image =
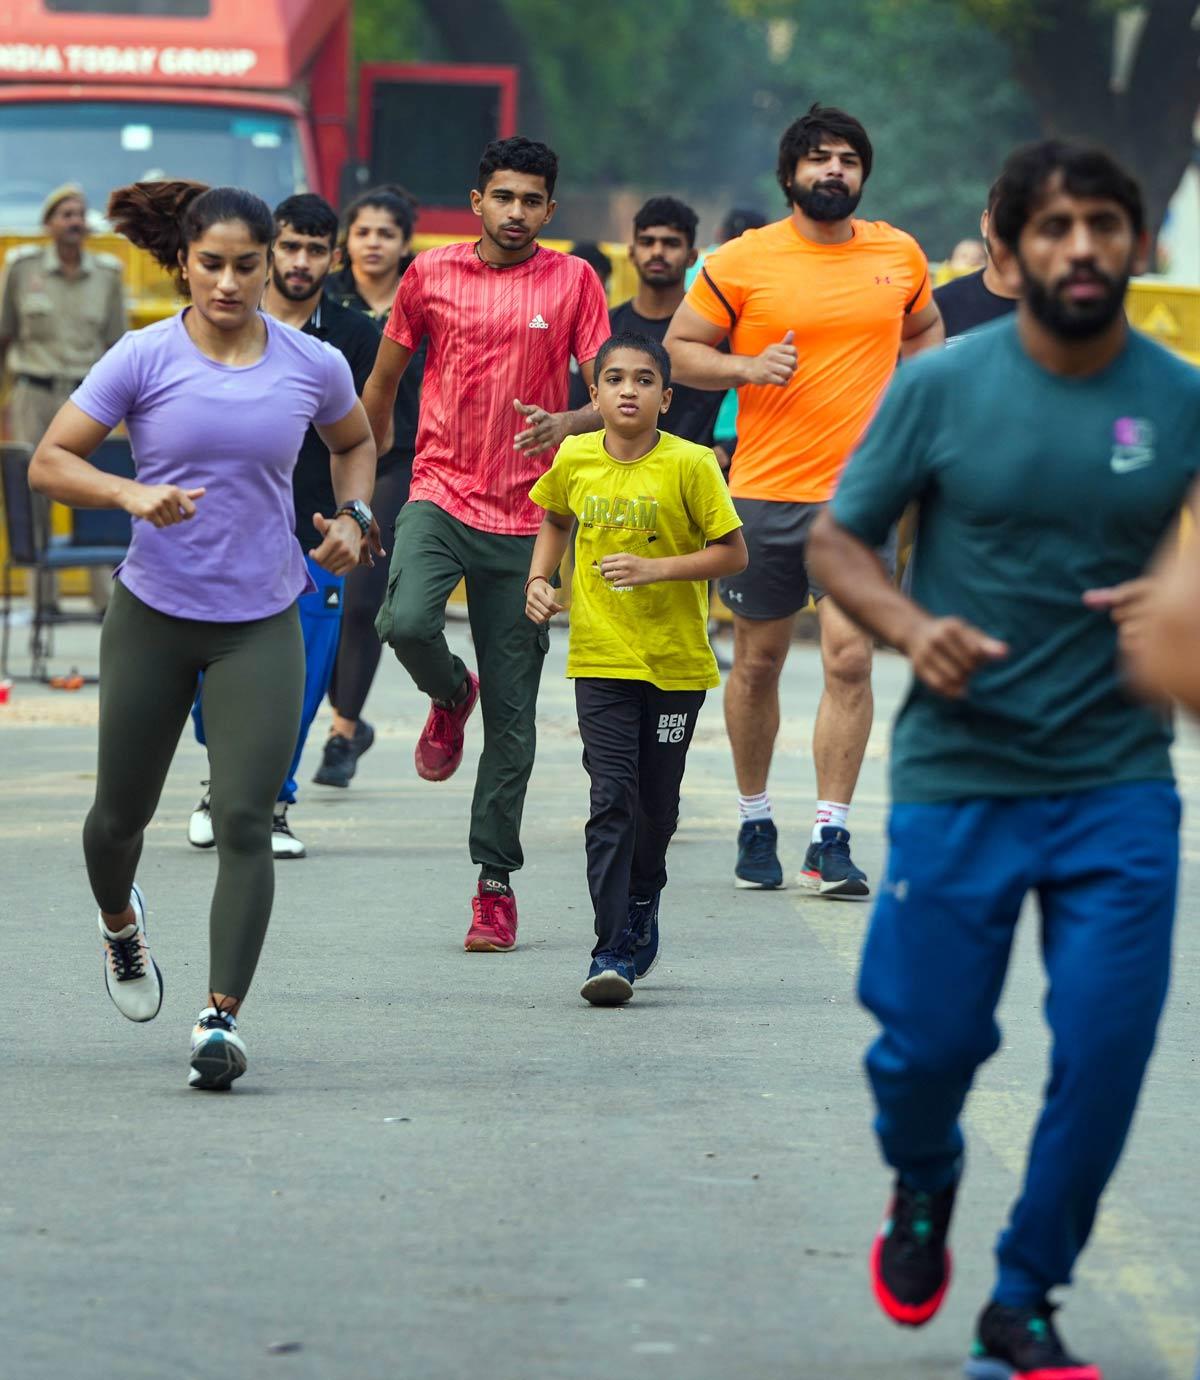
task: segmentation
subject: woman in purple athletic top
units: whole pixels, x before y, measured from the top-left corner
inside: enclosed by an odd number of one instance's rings
[[[100,360],[54,420],[31,460],[31,487],[77,508],[121,507],[133,517],[131,545],[118,577],[101,636],[99,753],[95,801],[84,826],[84,854],[99,913],[107,991],[122,1014],[135,1021],[150,1021],[162,1006],[163,978],[147,944],[145,897],[134,879],[142,845],[201,675],[212,776],[212,816],[220,866],[211,908],[209,998],[192,1034],[190,1086],[226,1089],[246,1069],[246,1049],[235,1020],[252,978],[269,920],[274,884],[271,838],[272,808],[295,747],[305,668],[295,600],[311,586],[294,527],[291,474],[307,425],[315,425],[329,449],[338,510],[316,520],[322,543],[310,554],[326,569],[341,576],[380,551],[369,508],[377,454],[347,363],[336,350],[259,312],[275,226],[267,204],[246,191],[182,182],[137,183],[114,193],[107,210],[112,224],[174,273],[190,304],[179,315],[127,335]],[[87,458],[121,421],[129,428],[137,480],[104,475]]]

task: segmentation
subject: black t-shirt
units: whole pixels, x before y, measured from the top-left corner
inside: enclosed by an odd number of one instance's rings
[[[360,396],[374,365],[380,337],[378,329],[368,317],[325,297],[319,301],[316,311],[303,328],[304,332],[330,344],[346,357],[352,373],[355,391]],[[299,454],[292,481],[295,510],[295,531],[305,553],[319,545],[321,540],[312,522],[312,515],[317,511],[330,518],[336,507],[331,474],[329,450],[311,425],[307,430]]]
[[[709,447],[713,445],[716,419],[725,395],[723,390],[701,390],[674,383],[671,406],[659,424],[661,429],[691,442]],[[665,340],[671,318],[651,319],[638,314],[631,300],[609,311],[612,334],[630,333],[647,335],[661,342]]]
[[[963,335],[981,325],[1014,312],[1017,306],[1017,300],[1000,296],[990,291],[984,283],[984,269],[975,273],[955,279],[935,289],[934,297],[943,318],[947,342]]]
[[[411,466],[415,451],[419,414],[420,394],[426,356],[427,342],[423,340],[402,376],[394,408],[394,448],[379,460],[378,472],[382,473],[398,464]],[[369,316],[381,333],[386,323],[389,311],[375,313],[358,291],[351,268],[347,267],[339,272],[330,274],[326,281],[326,294],[339,303]],[[410,256],[401,262],[401,277],[413,260],[414,256]]]

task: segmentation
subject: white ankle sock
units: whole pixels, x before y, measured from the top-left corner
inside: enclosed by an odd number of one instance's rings
[[[828,801],[818,801],[816,820],[813,829],[811,841],[815,843],[821,843],[822,839],[821,830],[826,827],[832,827],[846,829],[850,805]]]
[[[768,793],[764,792],[748,796],[738,795],[738,802],[739,821],[743,823],[753,821],[769,820],[773,819],[771,803]]]

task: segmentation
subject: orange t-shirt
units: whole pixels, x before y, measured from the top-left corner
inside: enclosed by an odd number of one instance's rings
[[[726,242],[708,258],[686,297],[687,304],[713,325],[729,328],[732,352],[752,357],[793,330],[798,368],[787,386],[744,386],[739,389],[738,441],[729,482],[732,496],[786,502],[822,502],[831,497],[843,467],[872,418],[897,364],[904,316],[923,309],[933,298],[926,258],[913,237],[882,222],[853,220],[854,238],[840,245],[824,245],[804,239],[790,217]]]

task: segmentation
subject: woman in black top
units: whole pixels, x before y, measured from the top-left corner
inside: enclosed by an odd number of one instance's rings
[[[355,773],[357,760],[374,742],[374,730],[361,716],[380,658],[381,646],[373,624],[386,592],[387,564],[379,563],[374,567],[364,567],[345,583],[341,641],[329,695],[334,712],[333,724],[314,783],[346,787]],[[365,312],[381,327],[386,323],[401,276],[413,260],[410,250],[416,204],[403,188],[386,186],[369,190],[352,202],[345,214],[345,268],[327,278],[327,293],[342,304]],[[390,535],[411,483],[425,350],[424,344],[405,372],[394,408],[394,447],[379,459],[372,507],[383,533]]]

